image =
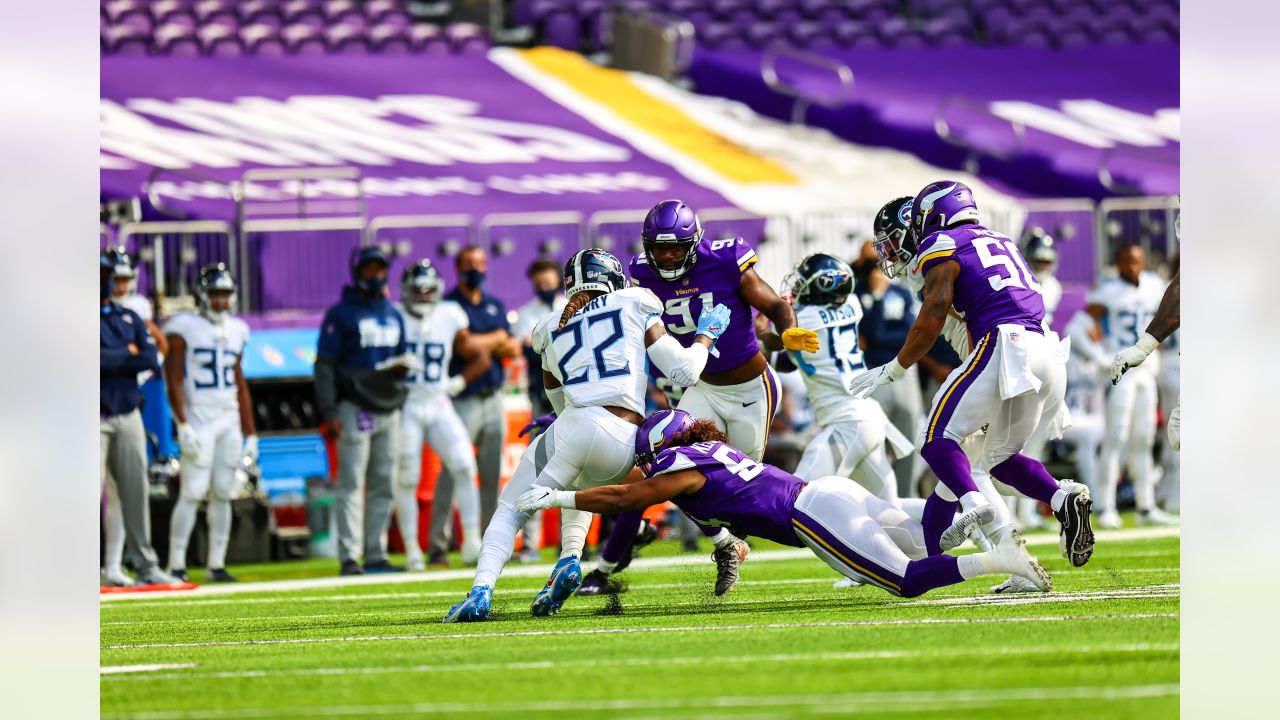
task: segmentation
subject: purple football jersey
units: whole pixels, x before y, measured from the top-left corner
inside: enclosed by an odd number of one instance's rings
[[[752,308],[738,293],[742,275],[758,260],[754,250],[741,238],[714,240],[704,238],[696,248],[697,259],[683,278],[669,281],[662,278],[651,268],[643,254],[635,256],[630,263],[629,273],[633,284],[653,291],[665,307],[662,317],[668,332],[686,348],[693,343],[698,319],[704,307],[709,309],[719,302],[725,304],[731,311],[730,324],[715,344],[704,371],[714,373],[729,370],[744,364],[760,351],[754,328]],[[657,378],[660,374],[650,363],[651,375]]]
[[[695,492],[675,497],[671,500],[691,518],[704,525],[727,527],[738,537],[753,536],[796,547],[802,546],[793,529],[791,518],[795,501],[804,485],[804,481],[773,466],[754,461],[743,453],[725,443],[709,442],[663,450],[655,457],[650,476],[696,468],[706,479],[704,485]]]
[[[972,339],[981,338],[1001,324],[1016,324],[1041,333],[1045,310],[1040,286],[1015,243],[1006,236],[976,225],[966,225],[931,234],[921,243],[910,266],[911,278],[917,287],[923,284],[925,272],[937,264],[954,260],[961,266],[955,281],[953,307],[963,314]]]

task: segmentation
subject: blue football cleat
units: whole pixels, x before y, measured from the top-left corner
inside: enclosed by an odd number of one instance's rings
[[[568,557],[560,560],[555,567],[548,582],[537,594],[530,608],[531,612],[534,616],[547,616],[556,614],[567,599],[572,596],[581,584],[583,578],[578,557]]]
[[[460,603],[453,606],[441,622],[449,623],[458,622],[476,622],[488,620],[489,616],[493,590],[490,586],[476,585],[472,589],[466,599]]]

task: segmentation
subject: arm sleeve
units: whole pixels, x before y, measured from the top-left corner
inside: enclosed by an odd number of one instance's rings
[[[337,392],[337,371],[335,358],[329,357],[318,357],[315,366],[315,381],[317,408],[322,420],[329,420],[336,416],[338,403]]]
[[[944,322],[942,334],[960,359],[964,359],[969,355],[971,350],[968,329],[965,323],[953,315],[948,314]]]
[[[706,364],[708,357],[707,348],[698,342],[685,349],[675,338],[668,334],[664,334],[648,347],[647,351],[650,358],[666,377],[670,378],[675,384],[686,387],[694,385],[698,380]]]
[[[326,314],[321,324],[317,347],[317,358],[328,358],[336,361],[342,354],[342,338],[343,330],[336,308],[331,308]]]
[[[100,347],[100,369],[106,371],[113,371],[124,370],[128,362],[132,357],[126,348],[120,347]]]

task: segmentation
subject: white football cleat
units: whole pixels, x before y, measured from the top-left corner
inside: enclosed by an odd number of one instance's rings
[[[1114,511],[1105,511],[1099,517],[1097,521],[1098,527],[1106,529],[1120,529],[1123,525],[1120,515]]]
[[[1136,515],[1136,524],[1140,526],[1176,526],[1180,524],[1178,517],[1165,512],[1156,507],[1149,510],[1139,511]]]
[[[832,587],[837,589],[842,588],[849,588],[862,586],[865,583],[846,577],[834,583]]]
[[[118,568],[103,571],[102,586],[111,587],[134,587],[138,583],[131,577]]]
[[[426,564],[423,556],[420,552],[416,555],[406,559],[406,572],[424,572],[426,569]]]
[[[1035,593],[1042,592],[1035,584],[1020,575],[1013,574],[1002,583],[991,588],[990,592],[994,594],[1006,594]]]
[[[1001,569],[1016,575],[1020,576],[1031,583],[1037,591],[1048,592],[1052,590],[1052,581],[1046,570],[1027,551],[1025,547],[1025,541],[1019,532],[1015,531],[1006,540],[998,545],[992,552],[999,563]]]
[[[940,537],[940,547],[945,553],[963,544],[977,527],[991,522],[995,517],[995,509],[988,504],[984,504],[958,516],[947,530]]]

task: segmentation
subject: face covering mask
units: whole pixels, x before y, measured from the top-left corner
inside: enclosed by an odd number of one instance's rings
[[[485,272],[478,270],[472,269],[460,272],[459,278],[462,283],[473,289],[479,289],[483,287],[486,276]]]
[[[387,281],[385,277],[370,279],[359,279],[356,283],[357,288],[366,295],[372,297],[381,296],[385,287],[386,287]]]
[[[541,302],[548,305],[552,304],[559,290],[553,288],[549,290],[541,290],[537,291],[537,295]]]

